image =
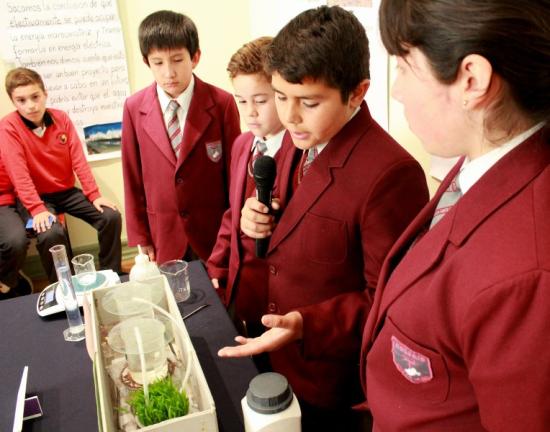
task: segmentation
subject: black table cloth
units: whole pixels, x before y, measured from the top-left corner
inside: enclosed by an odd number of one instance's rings
[[[38,394],[44,413],[43,417],[24,422],[24,431],[64,432],[85,432],[97,430],[97,420],[94,385],[92,375],[92,363],[87,353],[84,341],[73,343],[64,341],[62,332],[68,325],[65,314],[61,313],[45,319],[38,316],[36,309],[37,294],[0,302],[0,342],[2,346],[0,356],[0,431],[12,431],[17,391],[24,365],[29,366],[27,396]],[[234,344],[235,330],[216,294],[201,263],[196,261],[190,263],[191,298],[178,305],[183,316],[206,302],[210,305],[190,317],[185,322],[215,402],[220,431],[235,432],[244,430],[240,401],[245,394],[250,380],[258,373],[251,359],[220,359],[216,353],[221,347]]]

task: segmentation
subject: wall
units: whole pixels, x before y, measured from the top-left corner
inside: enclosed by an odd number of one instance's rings
[[[140,21],[151,12],[161,9],[168,9],[187,14],[193,19],[198,29],[202,56],[196,72],[201,78],[231,92],[231,87],[225,70],[227,62],[233,52],[250,39],[249,2],[255,0],[233,0],[229,1],[211,0],[118,0],[120,17],[125,39],[130,85],[132,93],[152,83],[152,77],[146,65],[142,62],[137,37],[137,31]],[[93,172],[103,195],[114,201],[123,210],[123,193],[122,172],[120,160],[97,161],[92,163]],[[421,163],[426,171],[429,166],[429,156],[425,153],[417,139],[412,135],[404,119],[400,105],[392,101],[390,105],[390,133]],[[80,220],[69,218],[69,227],[73,249],[77,249],[87,246],[94,247],[97,241],[95,230]],[[6,92],[0,91],[0,116],[4,116],[13,109]],[[7,70],[5,66],[0,64],[0,79],[3,84]],[[389,82],[393,82],[394,67],[392,65]],[[35,249],[31,248],[30,255],[35,254]],[[430,186],[432,192],[435,187],[434,182]],[[127,238],[124,229],[123,241]]]
[[[202,56],[196,71],[197,75],[205,80],[229,91],[231,87],[225,69],[230,55],[248,40],[250,32],[249,16],[248,12],[249,0],[234,0],[230,1],[208,0],[197,1],[193,0],[118,0],[119,12],[125,39],[131,94],[152,83],[152,77],[148,68],[142,61],[137,36],[139,23],[150,13],[160,9],[167,9],[184,13],[192,18],[198,29]],[[122,209],[124,201],[121,161],[114,159],[105,161],[96,161],[91,163],[93,173],[103,195],[113,200]],[[89,245],[94,246],[97,242],[95,230],[79,219],[69,218],[69,228],[73,249]],[[3,89],[0,93],[0,118],[11,111],[13,107]],[[0,62],[0,82],[4,82],[7,68]],[[32,247],[28,254],[37,254]],[[123,242],[126,238],[126,233],[123,229]]]

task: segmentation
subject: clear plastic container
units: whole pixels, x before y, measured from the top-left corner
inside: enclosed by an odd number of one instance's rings
[[[115,351],[125,355],[128,363],[128,370],[133,380],[140,384],[152,382],[166,376],[168,371],[167,363],[166,348],[169,341],[165,329],[165,324],[157,319],[149,318],[131,318],[120,323],[111,329],[107,338],[109,346]],[[142,365],[140,357],[140,347],[143,351],[144,364]],[[142,340],[138,343],[137,334]]]
[[[102,298],[102,306],[105,311],[118,318],[118,322],[129,318],[142,317],[147,317],[151,318],[155,315],[151,305],[141,302],[133,300],[135,298],[146,300],[158,306],[165,295],[161,277],[148,283],[142,281],[132,281],[128,284],[111,291]]]

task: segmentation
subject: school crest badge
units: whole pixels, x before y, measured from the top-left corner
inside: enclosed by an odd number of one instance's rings
[[[397,338],[397,337],[391,336],[393,362],[400,373],[409,381],[415,384],[427,383],[433,379],[433,374],[430,359],[426,356],[413,350],[403,343]]]
[[[221,159],[222,155],[222,146],[221,141],[214,141],[216,142],[212,142],[206,143],[206,150],[208,158],[214,162],[218,162]]]
[[[59,133],[57,137],[60,143],[62,144],[66,144],[68,138],[66,133]]]

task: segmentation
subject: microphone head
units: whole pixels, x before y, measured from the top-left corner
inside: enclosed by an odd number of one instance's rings
[[[262,188],[270,190],[272,189],[275,181],[276,173],[276,165],[275,161],[272,157],[264,155],[260,157],[254,162],[253,171],[253,177],[257,188]]]

